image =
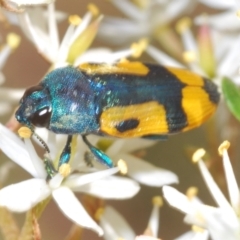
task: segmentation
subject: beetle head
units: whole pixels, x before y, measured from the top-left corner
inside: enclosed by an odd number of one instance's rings
[[[31,128],[32,126],[41,127],[46,127],[46,129],[49,125],[50,120],[52,111],[51,100],[48,90],[41,85],[37,85],[37,86],[30,87],[30,88],[26,90],[23,96],[20,101],[20,105],[15,115],[17,120],[21,123]]]

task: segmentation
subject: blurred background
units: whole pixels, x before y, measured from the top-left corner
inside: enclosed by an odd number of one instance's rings
[[[221,158],[218,154],[217,149],[220,143],[227,138],[231,142],[230,155],[235,171],[236,178],[239,180],[239,167],[240,151],[238,146],[239,138],[239,122],[231,115],[222,100],[216,114],[205,124],[197,129],[181,134],[170,136],[168,141],[157,141],[155,145],[144,152],[144,159],[159,167],[173,171],[179,178],[179,184],[174,186],[184,194],[190,186],[195,186],[199,189],[198,196],[203,202],[209,205],[216,206],[210,195],[197,166],[191,162],[192,153],[198,148],[204,148],[207,152],[206,158],[209,169],[222,190],[226,195],[226,185],[223,173]],[[21,42],[19,47],[11,54],[2,70],[6,80],[2,86],[14,88],[26,88],[39,82],[48,70],[50,65],[43,57],[39,55],[32,43],[23,35],[21,30],[16,26],[8,24],[4,21],[0,22],[1,36],[0,40],[4,43],[6,37],[9,32],[14,32],[21,36]],[[126,219],[137,234],[142,234],[147,225],[152,208],[152,198],[157,195],[162,195],[161,188],[148,187],[142,185],[139,193],[133,198],[129,200],[117,201],[108,201],[108,204],[115,207]],[[64,239],[71,227],[72,223],[63,216],[54,202],[52,201],[47,207],[39,221],[42,232],[42,239]],[[163,206],[160,210],[160,215],[159,238],[164,239],[173,239],[185,232],[189,230],[191,226],[184,224],[183,219],[184,215],[172,208],[165,201]],[[82,16],[85,14],[89,1],[85,0],[56,0],[56,9],[65,12],[70,15],[75,14]],[[193,18],[199,14],[205,12],[209,14],[221,12],[222,10],[212,8],[197,2],[197,3],[168,24],[177,36],[176,25],[181,17],[186,16]],[[128,18],[123,12],[119,10],[109,1],[96,1],[90,2],[96,4],[103,16],[115,16],[124,18]],[[104,38],[100,33],[93,42],[92,47],[106,47],[116,50],[129,47],[131,42],[124,42],[119,45],[112,40]],[[10,178],[5,184],[7,185],[28,178],[27,173],[17,166],[11,170]],[[162,45],[158,39],[152,36],[146,36],[152,45],[167,53],[167,49]],[[101,239],[93,232],[88,230],[84,230],[82,239]],[[139,60],[143,62],[157,62],[145,52],[140,56]],[[67,19],[59,22],[61,39],[68,25]],[[6,123],[12,115],[10,111],[7,115],[1,116],[1,122]],[[24,214],[15,214],[21,226],[24,216]],[[2,153],[0,162],[9,161]],[[118,38],[123,38],[126,36],[120,32]],[[193,26],[193,32],[197,33],[197,27]],[[79,193],[78,197],[82,200],[83,196]],[[180,56],[176,56],[177,60],[181,61]],[[179,36],[179,43],[181,47],[181,41]]]

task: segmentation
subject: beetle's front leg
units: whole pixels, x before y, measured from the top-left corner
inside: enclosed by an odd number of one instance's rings
[[[91,152],[96,158],[99,162],[105,165],[110,168],[114,167],[114,163],[113,162],[104,152],[97,148],[92,145],[87,139],[85,135],[83,135],[82,138],[83,140],[89,148]]]
[[[65,164],[69,162],[70,161],[71,153],[71,149],[72,137],[73,137],[72,135],[68,135],[67,141],[65,146],[61,154],[58,166],[58,170],[62,164]]]

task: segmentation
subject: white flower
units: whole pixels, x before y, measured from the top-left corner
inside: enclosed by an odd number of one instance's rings
[[[134,54],[136,50],[132,49],[123,50],[114,54],[107,48],[92,49],[88,51],[87,50],[93,41],[98,30],[100,22],[102,18],[99,14],[97,7],[90,3],[88,7],[88,12],[84,15],[82,19],[76,15],[69,16],[69,26],[61,42],[60,42],[57,24],[57,19],[61,19],[66,18],[66,14],[55,12],[55,6],[53,3],[48,5],[47,12],[42,8],[38,7],[26,9],[22,14],[19,14],[19,22],[20,26],[27,37],[35,46],[40,54],[52,64],[52,68],[56,68],[68,65],[70,64],[76,66],[83,62],[91,61],[92,62],[101,62],[112,63],[122,58],[125,58]]]
[[[3,14],[8,16],[8,21],[9,19],[11,23],[13,18],[14,19],[15,16],[13,16],[17,14],[15,13],[21,13],[25,10],[21,7],[23,6],[30,5],[42,5],[49,4],[55,1],[56,0],[0,0],[1,8]],[[8,12],[10,13],[7,13]]]
[[[138,138],[139,139],[119,139],[114,141],[106,151],[106,154],[112,159],[116,161],[122,158],[127,164],[127,169],[128,167],[127,173],[130,177],[143,184],[150,186],[158,187],[169,184],[178,183],[178,178],[173,172],[163,169],[157,167],[150,163],[145,161],[138,157],[131,154],[133,152],[137,150],[143,150],[151,146],[157,142],[153,140],[142,139]]]
[[[126,0],[112,0],[111,3],[121,11],[127,18],[106,16],[103,20],[98,35],[112,44],[116,44],[120,45],[135,41],[141,38],[147,38],[145,37],[153,38],[160,42],[163,46],[165,48],[172,53],[170,47],[176,51],[179,51],[178,47],[181,48],[174,35],[174,31],[168,25],[173,21],[185,13],[189,13],[193,11],[199,2],[204,4],[211,8],[222,9],[231,11],[236,8],[236,1],[232,0],[228,1],[224,0],[184,0],[179,1],[177,0],[150,0],[144,1],[138,0],[134,1]],[[225,23],[219,20],[219,24],[225,25]],[[119,37],[119,34],[123,35],[125,37]]]
[[[162,201],[161,197],[153,197],[153,208],[146,227],[141,236],[137,236],[134,231],[128,223],[121,214],[117,212],[114,208],[110,206],[106,206],[102,211],[99,218],[99,222],[104,231],[104,236],[103,236],[105,240],[119,239],[136,240],[159,240],[158,236],[160,227],[160,208],[162,205]],[[174,239],[177,240],[187,240],[191,239],[198,240],[208,240],[209,234],[207,230],[201,229],[195,226],[192,230]]]
[[[167,186],[163,187],[164,196],[170,205],[178,209],[187,215],[185,217],[185,222],[194,225],[196,225],[207,230],[213,240],[222,240],[227,239],[232,240],[236,240],[240,238],[240,223],[239,219],[240,205],[240,195],[239,190],[228,155],[227,150],[230,144],[226,141],[219,147],[219,151],[223,156],[223,165],[227,183],[230,202],[230,204],[215,182],[201,158],[205,152],[201,149],[194,154],[193,160],[197,162],[203,177],[211,194],[217,205],[217,207],[213,207],[203,204],[196,196],[196,194],[188,193],[186,196],[175,189]]]
[[[230,31],[232,35],[232,33],[235,31],[236,34],[238,34],[240,27],[239,17],[239,13],[238,11],[240,6],[233,6],[235,7],[229,10],[216,14],[207,15],[207,19],[209,26],[210,26],[215,29],[222,32],[224,31],[224,34],[229,35]],[[206,15],[200,15],[194,18],[194,24],[201,25],[206,22]],[[238,3],[238,1],[235,2]]]
[[[208,240],[209,238],[209,232],[207,230],[194,226],[193,226],[191,231],[189,231],[174,239],[175,240]]]
[[[139,1],[140,7],[131,1],[127,0],[113,0],[112,3],[128,17],[128,19],[124,18],[109,17],[105,17],[102,24],[101,24],[99,33],[100,37],[104,37],[104,41],[110,41],[114,44],[124,44],[135,41],[141,38],[150,36],[157,35],[158,29],[166,25],[181,14],[189,9],[194,5],[195,5],[195,1],[184,0],[178,1],[179,0],[157,1],[153,0],[149,1]],[[119,37],[119,34],[123,35],[125,37]]]
[[[111,175],[119,171],[118,167],[100,171],[94,171],[90,173],[76,173],[65,177],[58,172],[53,178],[48,181],[46,179],[47,175],[43,161],[38,157],[30,140],[26,139],[24,143],[13,133],[0,124],[0,148],[9,158],[29,172],[34,178],[10,185],[0,190],[0,206],[4,206],[10,210],[20,212],[27,211],[43,200],[51,195],[62,211],[67,217],[77,224],[94,230],[100,235],[104,234],[102,230],[94,221],[74,195],[73,191],[78,192],[83,192],[91,194],[101,198],[114,199],[125,199],[134,196],[139,190],[139,185],[135,182],[127,178],[112,176]],[[54,141],[50,135],[48,143],[52,150]],[[57,148],[52,154],[58,152]],[[75,154],[75,158],[80,155]]]
[[[103,210],[102,214],[100,214],[99,221],[101,227],[103,228],[104,232],[104,236],[103,236],[105,240],[120,239],[134,240],[137,237],[135,233],[127,222],[114,208],[110,206],[106,206]],[[153,198],[153,208],[149,219],[147,225],[146,229],[143,234],[146,235],[150,236],[154,238],[157,238],[159,226],[159,209],[162,205],[162,201],[161,197],[158,197],[158,196]]]
[[[237,50],[240,48],[239,34],[223,32],[216,26],[210,26],[214,24],[211,16],[206,16],[206,15],[196,21],[200,24],[196,37],[190,29],[192,23],[189,18],[184,18],[179,21],[177,25],[177,29],[181,37],[184,49],[182,53],[182,57],[186,65],[185,65],[170,57],[158,49],[150,45],[147,49],[148,54],[152,56],[158,63],[178,67],[187,67],[191,70],[203,76],[213,79],[218,85],[225,75],[240,85],[239,64],[232,64],[240,62],[240,57]],[[233,26],[230,22],[219,16],[218,22],[224,23],[228,26]],[[235,16],[235,23],[240,21]],[[229,16],[227,19],[230,20]],[[237,14],[231,16],[233,17]]]
[[[118,159],[123,159],[127,166],[127,170],[126,174],[133,179],[137,181],[142,184],[153,187],[160,187],[164,185],[173,184],[178,183],[178,177],[173,172],[157,167],[150,163],[131,153],[138,151],[143,151],[157,142],[155,140],[151,140],[138,138],[130,139],[125,139],[103,138],[94,135],[90,135],[88,138],[92,145],[99,147],[111,158],[115,164],[120,160]],[[73,169],[82,169],[86,162],[80,162],[79,159],[85,159],[86,161],[85,153],[89,151],[89,150],[85,143],[79,139],[77,148],[82,150],[76,153],[77,154],[71,164]],[[51,150],[50,154],[52,159],[58,154],[54,149],[62,149],[62,146],[59,146],[59,142],[61,145],[64,141],[60,140],[53,144],[53,148],[48,144]],[[105,167],[96,161],[92,155],[91,163],[98,169],[102,169]],[[48,136],[43,129],[37,129],[37,133],[43,138],[45,142],[49,140],[43,136]],[[58,138],[62,138],[61,137],[57,135]],[[53,136],[49,131],[48,133]]]
[[[9,113],[12,109],[12,105],[17,103],[22,95],[24,90],[22,89],[13,89],[4,87],[0,87],[0,115],[2,116],[7,113]],[[5,78],[1,71],[2,71],[3,68],[8,58],[13,51],[19,46],[20,42],[20,38],[17,34],[13,33],[9,33],[7,36],[6,42],[7,43],[2,46],[0,53],[0,85],[4,83],[5,82]]]
[[[14,3],[19,6],[24,5],[38,5],[45,4],[49,4],[55,1],[56,0],[9,0],[9,2]]]
[[[232,0],[227,1],[223,0],[200,0],[198,1],[212,8],[219,9],[229,9],[234,8],[237,2],[238,1]]]

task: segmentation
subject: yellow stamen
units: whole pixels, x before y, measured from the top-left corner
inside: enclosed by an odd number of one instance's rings
[[[139,42],[135,43],[134,43],[130,46],[132,47],[130,47],[133,52],[132,55],[132,57],[137,58],[141,56],[143,52],[144,51],[145,51],[148,45],[148,40],[145,38],[141,39]]]
[[[94,219],[97,221],[99,221],[104,212],[104,208],[98,208],[94,216]]]
[[[187,196],[189,200],[191,200],[197,196],[198,192],[198,188],[195,187],[191,187],[187,189],[186,196]]]
[[[225,150],[229,150],[228,149],[230,146],[230,142],[226,140],[227,141],[225,141],[219,146],[218,151],[221,156],[223,155],[223,151]]]
[[[90,11],[93,16],[96,17],[98,16],[100,11],[99,10],[97,6],[95,4],[91,3],[89,5],[88,3],[87,9],[88,7],[88,11]]]
[[[70,162],[71,162],[75,155],[77,151],[77,135],[73,135],[71,143],[71,157],[69,161]]]
[[[18,35],[14,33],[9,33],[7,36],[7,40],[6,38],[7,43],[12,49],[16,49],[19,45],[21,41],[21,37]]]
[[[152,204],[155,206],[162,207],[163,205],[163,201],[162,197],[158,196],[156,196],[152,198]]]
[[[19,136],[22,138],[31,138],[32,134],[32,131],[27,127],[21,127],[18,131]]]
[[[193,51],[187,51],[183,52],[183,60],[187,63],[195,62],[197,58],[196,53]]]
[[[240,18],[240,11],[239,9],[236,13],[237,17]]]
[[[61,165],[59,169],[59,173],[64,177],[66,177],[70,174],[71,170],[70,164],[65,163]]]
[[[200,232],[200,233],[204,232],[204,229],[198,226],[194,225],[192,227],[192,231],[196,232]]]
[[[195,163],[196,163],[205,155],[206,151],[202,148],[197,150],[194,152],[194,153],[192,157],[192,161]]]
[[[75,26],[77,26],[81,23],[82,19],[81,20],[80,16],[76,15],[70,15],[68,19],[69,23]]]
[[[191,27],[192,23],[191,19],[189,17],[185,17],[181,19],[177,22],[176,27],[176,31],[180,34],[181,34],[185,31]]]
[[[124,175],[127,174],[128,170],[126,162],[122,159],[120,159],[117,163],[118,168],[119,166],[120,172],[120,173]]]
[[[149,1],[143,0],[131,0],[137,7],[143,10],[146,9],[149,3]]]
[[[130,61],[126,58],[123,58],[119,60],[119,62],[124,63],[128,63]]]

